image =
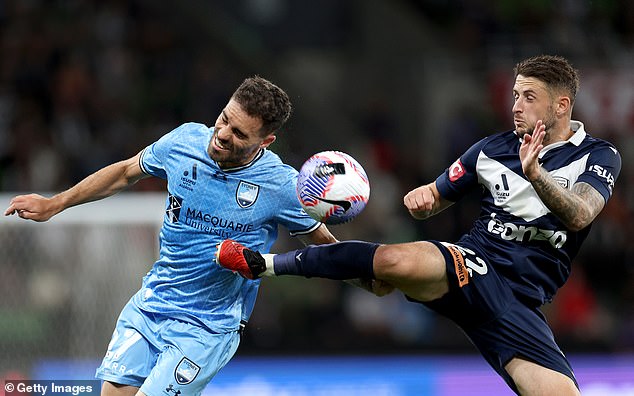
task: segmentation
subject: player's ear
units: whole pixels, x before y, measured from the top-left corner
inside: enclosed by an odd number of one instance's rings
[[[567,96],[560,96],[556,104],[557,105],[556,112],[557,116],[560,117],[570,112],[571,108],[571,101],[569,97]]]
[[[261,148],[266,148],[276,140],[276,135],[272,134],[271,134],[267,136],[266,136],[263,141],[260,145]]]

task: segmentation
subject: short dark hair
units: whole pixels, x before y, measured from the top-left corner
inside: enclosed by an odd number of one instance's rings
[[[577,92],[579,88],[579,80],[578,73],[566,59],[560,56],[548,55],[540,55],[523,60],[516,65],[514,69],[515,79],[519,75],[526,77],[533,77],[545,83],[552,89],[566,92],[570,97],[572,103],[574,103]]]
[[[271,82],[259,76],[254,76],[245,79],[231,97],[237,101],[245,112],[252,117],[259,117],[263,123],[261,131],[266,134],[270,134],[279,130],[289,118],[292,110],[292,106],[288,95],[280,88]]]

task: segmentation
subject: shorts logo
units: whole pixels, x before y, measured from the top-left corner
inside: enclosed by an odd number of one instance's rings
[[[179,396],[181,393],[181,391],[176,389],[174,389],[173,384],[169,384],[167,388],[165,389],[165,393],[169,394],[172,393],[176,396]]]
[[[457,276],[459,284],[461,288],[469,283],[469,276],[468,272],[463,255],[461,253],[454,245],[445,245],[452,257],[454,262],[455,272]]]
[[[178,384],[185,385],[191,383],[196,377],[200,370],[200,367],[187,358],[183,357],[177,366],[174,373],[175,378]]]
[[[259,192],[259,186],[245,181],[240,181],[236,191],[236,200],[240,207],[247,208],[253,205],[257,199]]]
[[[451,165],[448,171],[449,179],[452,183],[456,181],[460,178],[466,173],[465,169],[460,160],[461,159],[458,159]]]

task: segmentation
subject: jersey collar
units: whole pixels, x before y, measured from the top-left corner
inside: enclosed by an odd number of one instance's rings
[[[578,146],[582,143],[586,136],[587,135],[585,131],[583,123],[579,121],[571,120],[570,125],[573,134],[568,140],[564,141],[560,141],[549,145],[544,147],[541,151],[538,156],[540,159],[549,151],[555,148],[560,147],[568,143]]]
[[[570,124],[571,128],[574,133],[572,137],[568,140],[570,142],[576,146],[578,146],[582,143],[586,136],[586,134],[583,123],[579,121],[571,120]]]
[[[242,165],[234,167],[226,168],[219,168],[224,172],[234,172],[247,168],[251,166],[264,155],[264,150],[266,149],[260,148],[258,152],[255,156],[249,163]]]

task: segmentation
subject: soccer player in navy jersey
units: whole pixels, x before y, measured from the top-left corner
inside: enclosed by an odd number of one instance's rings
[[[165,135],[131,158],[108,166],[89,176],[68,190],[49,198],[34,194],[14,197],[4,214],[42,222],[70,207],[110,196],[146,177],[153,176],[167,180],[166,210],[160,234],[160,255],[143,281],[142,286],[122,310],[105,356],[96,376],[104,380],[101,394],[105,396],[120,395],[180,396],[199,395],[210,380],[233,356],[238,346],[240,329],[251,316],[260,280],[248,280],[216,265],[213,260],[216,245],[226,238],[232,238],[257,251],[268,252],[277,237],[279,224],[306,243],[317,244],[337,242],[326,226],[310,218],[300,206],[295,193],[297,171],[284,163],[268,148],[291,113],[291,102],[284,91],[266,79],[255,77],[245,80],[236,90],[212,127],[197,123],[185,123]]]
[[[218,248],[217,259],[220,264],[249,278],[277,275],[298,275],[336,279],[373,278],[392,285],[401,291],[412,301],[419,302],[448,317],[461,327],[486,360],[516,393],[524,395],[578,395],[579,390],[570,364],[556,343],[553,334],[540,310],[541,305],[551,300],[570,275],[572,261],[590,230],[590,226],[610,197],[621,166],[621,159],[614,146],[587,133],[582,122],[570,120],[579,83],[577,72],[565,58],[543,55],[520,61],[515,68],[513,116],[516,129],[486,137],[471,147],[432,183],[418,187],[405,195],[403,204],[415,219],[425,219],[443,210],[475,188],[481,188],[481,212],[470,231],[456,242],[422,241],[389,245],[355,241],[316,246],[276,255],[269,254],[259,255],[230,240],[224,241]]]

